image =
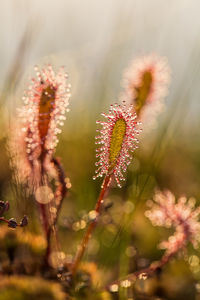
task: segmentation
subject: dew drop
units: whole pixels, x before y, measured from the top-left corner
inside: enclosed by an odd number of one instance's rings
[[[121,283],[121,286],[125,288],[127,288],[131,286],[131,281],[127,279],[125,281],[124,279]]]
[[[42,204],[46,204],[52,201],[54,197],[54,193],[53,195],[51,188],[47,186],[41,186],[39,187],[38,187],[35,193],[35,197],[36,201]]]
[[[146,280],[148,277],[147,273],[142,273],[139,275],[139,279],[142,280]]]
[[[114,284],[110,286],[110,291],[113,292],[118,292],[119,288],[120,287],[116,284]]]

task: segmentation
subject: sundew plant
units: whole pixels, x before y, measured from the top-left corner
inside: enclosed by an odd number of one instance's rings
[[[181,84],[181,94],[179,102],[170,109],[168,103],[168,93],[173,82],[173,75],[168,58],[155,51],[142,55],[135,54],[131,59],[127,53],[127,66],[122,64],[119,60],[105,59],[105,67],[109,76],[101,75],[97,72],[92,75],[99,83],[94,85],[90,103],[92,111],[88,111],[86,101],[80,104],[79,99],[83,92],[81,82],[91,80],[87,78],[87,69],[77,58],[77,66],[70,57],[66,59],[66,66],[60,68],[59,59],[49,55],[47,64],[38,62],[32,69],[32,78],[25,78],[26,84],[23,92],[23,84],[18,78],[23,72],[21,65],[23,61],[22,53],[29,43],[28,30],[22,39],[15,65],[11,71],[0,99],[17,98],[21,92],[21,104],[19,99],[9,112],[10,106],[4,111],[0,101],[0,108],[9,120],[5,122],[2,141],[2,165],[6,171],[0,177],[0,300],[84,300],[168,300],[200,300],[200,261],[199,254],[200,232],[200,214],[198,181],[199,175],[199,153],[193,142],[191,153],[188,149],[185,136],[181,138],[181,127],[185,117],[189,100],[181,102],[188,95]],[[120,76],[115,78],[118,89],[112,89],[109,70],[114,63],[120,71]],[[76,65],[77,72],[74,77],[66,71],[74,69]],[[85,78],[81,77],[81,68],[86,73]],[[78,95],[75,106],[73,93]],[[107,90],[110,98],[108,102],[105,96]],[[96,105],[98,96],[102,105]],[[172,138],[176,130],[177,140]],[[14,91],[15,97],[10,92],[14,86]],[[180,119],[181,109],[185,109]],[[83,53],[81,46],[78,52]],[[86,91],[89,98],[90,91]]]
[[[148,256],[148,248],[144,251],[138,247],[137,239],[143,240],[147,238],[144,234],[140,236],[132,229],[139,216],[133,211],[143,200],[143,190],[130,190],[130,181],[136,183],[139,177],[130,175],[129,167],[140,164],[140,146],[145,148],[145,137],[140,140],[140,134],[154,123],[164,105],[170,79],[170,70],[167,59],[154,54],[134,58],[123,75],[122,90],[119,100],[111,105],[107,113],[102,113],[97,123],[97,134],[95,138],[96,160],[92,184],[98,186],[100,191],[92,209],[74,220],[74,213],[65,220],[65,227],[60,225],[59,218],[63,205],[75,197],[75,192],[69,194],[72,184],[70,178],[66,176],[68,172],[67,168],[56,155],[56,148],[61,130],[68,115],[71,100],[71,86],[64,68],[58,69],[49,64],[35,67],[35,74],[23,95],[23,105],[17,109],[14,124],[11,128],[7,142],[13,184],[21,193],[25,201],[30,201],[42,229],[39,233],[29,228],[35,215],[27,213],[18,223],[14,218],[4,218],[9,208],[9,201],[0,201],[2,223],[0,236],[3,247],[1,249],[1,273],[3,285],[0,285],[0,299],[11,299],[5,297],[1,298],[1,294],[6,293],[15,300],[15,294],[20,293],[22,299],[27,299],[25,295],[35,300],[41,293],[41,299],[165,299],[165,290],[162,277],[171,264],[181,260],[197,275],[199,260],[197,255],[190,255],[190,251],[197,251],[200,239],[200,225],[199,218],[200,210],[194,198],[187,199],[184,195],[176,198],[172,192],[155,186],[142,209],[140,218],[154,230],[152,226],[166,228],[162,237],[153,247],[157,258]],[[105,268],[99,260],[98,239],[103,237],[99,229],[106,231],[109,246],[106,251],[108,259],[110,250],[116,265],[118,254],[112,251],[117,239],[123,250],[117,268],[111,264],[104,277]],[[74,233],[80,230],[83,234],[77,238]],[[149,176],[147,176],[143,189],[148,184]],[[114,194],[117,201],[110,201],[110,194],[112,199]],[[35,289],[29,287],[35,280]],[[71,243],[66,247],[64,240]],[[109,238],[109,232],[114,233],[114,240],[111,234]],[[132,192],[135,203],[131,199]]]

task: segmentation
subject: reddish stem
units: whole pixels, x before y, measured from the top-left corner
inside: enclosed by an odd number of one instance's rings
[[[71,272],[72,270],[72,275],[75,275],[76,272],[80,262],[84,254],[86,248],[88,244],[90,238],[94,230],[97,223],[97,217],[100,213],[101,207],[105,193],[106,192],[110,182],[111,176],[109,175],[107,175],[104,180],[103,183],[100,194],[95,207],[96,217],[89,225],[86,232],[78,249],[72,267]]]
[[[46,242],[47,242],[47,246],[44,258],[45,265],[48,265],[49,258],[51,251],[50,243],[51,231],[49,223],[47,216],[46,204],[39,204],[40,211],[41,215],[42,223],[45,234]]]
[[[135,281],[136,279],[140,277],[140,275],[144,273],[146,275],[144,276],[149,276],[153,275],[156,271],[163,267],[164,265],[168,263],[171,258],[175,256],[177,252],[176,251],[171,253],[167,255],[164,255],[159,262],[154,262],[147,268],[142,269],[134,272],[130,274],[129,274],[123,278],[119,280],[114,281],[105,288],[110,291],[112,286],[112,285],[116,284],[119,285],[120,283],[121,282],[125,280]]]
[[[68,190],[66,186],[65,179],[65,174],[64,169],[63,169],[61,164],[58,158],[52,158],[52,163],[53,163],[58,175],[58,180],[59,184],[55,193],[56,200],[56,204],[57,210],[55,218],[52,226],[56,225],[57,221],[62,205],[64,199],[66,195]]]
[[[8,223],[9,223],[9,221],[3,217],[0,217],[0,221],[2,221]]]
[[[48,204],[39,204],[41,215],[42,222],[45,234],[47,245],[46,251],[44,259],[46,265],[50,264],[49,263],[49,257],[51,253],[51,236],[54,228],[56,224],[61,207],[64,198],[66,194],[67,190],[65,182],[65,175],[61,165],[58,158],[52,158],[51,160],[57,172],[58,176],[58,180],[59,184],[57,189],[55,193],[56,203],[57,213],[51,224],[49,217],[48,216],[48,211],[49,209]],[[45,169],[44,171],[43,163],[41,163],[41,173],[45,175]],[[44,157],[43,156],[42,161],[44,161]]]

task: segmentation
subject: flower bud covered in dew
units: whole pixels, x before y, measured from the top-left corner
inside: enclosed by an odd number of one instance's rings
[[[56,74],[51,65],[49,65],[39,71],[39,67],[35,67],[36,74],[36,78],[33,78],[31,84],[25,92],[23,97],[24,105],[19,111],[19,119],[17,123],[18,124],[12,135],[10,144],[11,152],[13,156],[14,163],[19,171],[19,176],[22,180],[37,174],[31,174],[39,168],[39,160],[43,165],[46,156],[51,157],[55,149],[58,142],[57,136],[61,131],[60,127],[64,125],[65,115],[69,102],[70,94],[70,84],[67,83],[67,75],[62,67]]]
[[[100,159],[95,165],[99,167],[96,171],[96,175],[94,178],[105,175],[114,175],[116,181],[119,187],[121,186],[120,181],[125,179],[123,174],[126,170],[131,160],[132,155],[131,154],[137,147],[138,142],[137,137],[140,131],[138,128],[139,123],[136,120],[136,115],[133,111],[132,104],[128,109],[124,106],[118,105],[111,105],[109,112],[109,114],[102,114],[107,120],[104,122],[96,121],[102,125],[102,130],[97,130],[100,134],[96,137],[97,141],[96,144],[100,144],[100,147],[95,151],[97,152],[96,157]]]
[[[146,122],[163,109],[163,99],[168,91],[168,87],[170,79],[170,69],[168,65],[167,59],[165,57],[161,57],[151,54],[146,56],[137,58],[132,61],[128,67],[124,74],[123,80],[124,92],[122,95],[122,100],[126,99],[127,104],[133,104],[138,117]]]

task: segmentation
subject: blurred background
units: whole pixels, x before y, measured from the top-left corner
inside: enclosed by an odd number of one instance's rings
[[[168,231],[154,228],[144,216],[146,200],[152,199],[155,189],[170,189],[176,196],[187,195],[200,199],[199,177],[200,173],[200,141],[199,137],[200,117],[199,85],[200,71],[199,57],[200,53],[200,21],[199,17],[200,5],[199,0],[100,0],[54,0],[0,0],[0,66],[0,141],[1,145],[0,184],[0,199],[11,201],[10,214],[21,217],[25,212],[29,217],[29,227],[25,229],[41,234],[38,214],[33,199],[27,199],[23,193],[16,197],[16,190],[21,187],[13,187],[6,141],[18,107],[22,105],[23,90],[29,85],[29,79],[34,75],[33,66],[50,63],[56,68],[64,66],[69,75],[69,80],[72,85],[72,96],[70,102],[70,111],[67,116],[56,153],[61,159],[72,186],[68,196],[65,200],[59,221],[59,232],[62,249],[69,261],[72,257],[85,229],[84,216],[93,209],[101,186],[101,180],[92,181],[95,169],[95,149],[94,140],[96,128],[95,122],[100,118],[100,113],[108,111],[110,104],[117,102],[122,91],[121,83],[124,70],[132,59],[152,52],[167,57],[171,70],[171,82],[168,95],[165,99],[166,109],[157,118],[157,126],[143,133],[140,143],[128,172],[127,180],[121,190],[113,186],[106,200],[109,208],[105,208],[99,226],[90,244],[84,260],[94,262],[100,274],[97,285],[102,285],[139,268],[147,266],[151,261],[159,259],[163,253],[157,247],[160,240],[167,237]],[[187,299],[198,299],[200,272],[199,251],[190,249],[186,260],[180,258],[169,265],[159,279],[155,278],[136,285],[134,293],[135,299]],[[119,299],[133,299],[127,291],[120,294]]]

